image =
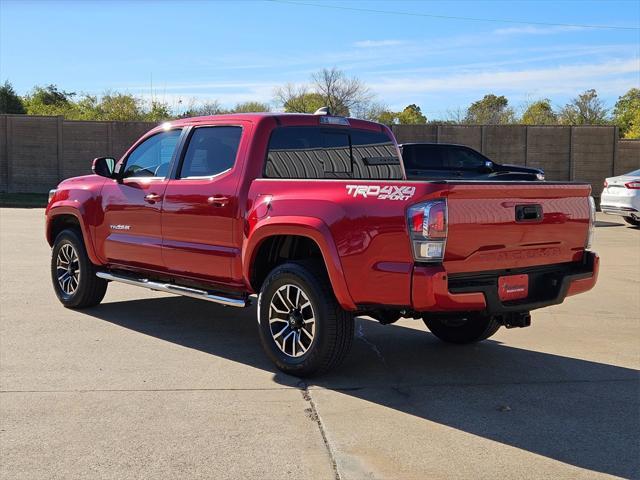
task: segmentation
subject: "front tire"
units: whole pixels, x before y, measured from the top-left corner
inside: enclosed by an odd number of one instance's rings
[[[633,226],[640,226],[640,220],[636,220],[635,218],[631,217],[624,217],[622,218],[626,221],[625,222]]]
[[[66,229],[57,236],[53,245],[51,261],[51,274],[54,290],[59,300],[65,307],[77,309],[89,307],[99,304],[105,295],[107,287],[107,281],[96,276],[96,269],[88,257],[81,234],[73,229]]]
[[[335,298],[327,275],[321,265],[313,262],[293,262],[278,266],[270,273],[262,286],[258,300],[258,318],[261,343],[267,354],[280,370],[288,374],[303,377],[326,372],[336,367],[344,360],[352,345],[354,333],[354,316],[342,309]]]
[[[432,333],[441,340],[448,343],[463,344],[473,343],[487,339],[496,333],[501,326],[494,316],[490,316],[471,313],[457,317],[433,317],[429,316],[423,317],[423,321]]]

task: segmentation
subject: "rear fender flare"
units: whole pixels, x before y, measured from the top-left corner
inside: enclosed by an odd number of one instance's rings
[[[329,277],[334,293],[339,304],[346,310],[353,311],[357,309],[349,292],[336,246],[332,238],[328,226],[320,219],[313,217],[289,216],[280,216],[278,217],[270,217],[260,222],[251,232],[243,243],[242,253],[243,277],[246,284],[250,289],[250,282],[254,260],[261,244],[269,237],[280,235],[293,235],[306,237],[312,240],[319,246]]]

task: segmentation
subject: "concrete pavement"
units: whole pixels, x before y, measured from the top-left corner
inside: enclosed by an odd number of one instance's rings
[[[640,230],[626,227],[614,217],[601,217],[595,244],[603,262],[597,289],[561,305],[534,312],[532,328],[503,330],[483,344],[460,348],[439,343],[419,321],[404,320],[387,327],[365,318],[358,319],[356,340],[351,354],[340,370],[306,384],[276,371],[261,350],[252,308],[243,311],[112,283],[101,306],[79,312],[61,308],[51,288],[49,276],[49,249],[43,237],[43,211],[39,209],[0,209],[0,477],[4,479],[65,478],[197,478],[316,479],[535,478],[640,478],[640,384]]]

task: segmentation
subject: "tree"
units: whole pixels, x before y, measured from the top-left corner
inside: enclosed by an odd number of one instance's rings
[[[0,114],[22,114],[26,113],[22,100],[16,93],[9,81],[7,80],[0,88]]]
[[[272,109],[268,104],[255,101],[250,101],[242,103],[236,104],[232,111],[234,113],[243,113],[264,112],[268,112]]]
[[[299,86],[289,83],[284,86],[277,88],[274,93],[276,103],[283,107],[285,112],[294,113],[313,113],[319,108],[325,105],[325,101],[322,95],[316,92],[311,92],[306,85]]]
[[[571,100],[560,112],[560,122],[567,125],[593,125],[606,124],[608,111],[603,102],[598,97],[596,90],[591,89],[584,92],[577,97]]]
[[[24,102],[28,114],[35,115],[71,115],[74,108],[73,99],[76,93],[60,90],[53,84],[43,87],[37,86],[25,97]]]
[[[634,112],[632,119],[630,123],[630,128],[626,132],[624,138],[631,139],[640,139],[640,108]]]
[[[387,110],[380,111],[377,117],[371,120],[387,125],[393,125],[398,123],[398,114],[399,113]]]
[[[349,116],[352,110],[362,110],[366,105],[372,101],[373,95],[365,84],[356,77],[348,77],[340,70],[334,67],[330,69],[324,69],[312,75],[312,81],[316,92],[322,96],[333,115]]]
[[[528,125],[548,125],[557,124],[558,120],[557,114],[554,112],[549,99],[541,99],[529,104],[522,117],[521,122]]]
[[[217,100],[210,101],[199,105],[197,105],[194,98],[190,103],[188,108],[182,116],[183,117],[205,116],[222,114],[228,112],[221,105]]]
[[[172,116],[169,106],[166,102],[159,101],[154,99],[150,103],[149,109],[144,112],[144,120],[148,121],[157,122],[165,121],[173,117]]]
[[[640,138],[640,89],[636,88],[631,88],[627,93],[619,97],[615,105],[613,112],[614,123],[619,127],[620,136],[626,138]]]
[[[509,107],[507,98],[503,96],[497,96],[493,94],[487,94],[482,99],[472,103],[468,109],[465,119],[465,123],[478,124],[502,124],[513,123],[515,115],[513,109]]]
[[[143,111],[142,100],[130,94],[126,94],[106,91],[97,107],[98,115],[101,120],[122,121],[140,121],[145,119],[145,112]]]
[[[427,124],[427,118],[422,113],[420,107],[415,104],[411,104],[404,108],[404,110],[398,114],[398,122],[401,124]]]

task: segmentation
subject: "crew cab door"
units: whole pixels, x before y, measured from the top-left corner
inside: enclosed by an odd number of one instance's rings
[[[210,125],[192,128],[188,135],[186,146],[165,191],[162,214],[163,246],[163,259],[169,270],[178,275],[226,284],[232,283],[233,262],[240,259],[240,249],[234,238],[234,229],[239,221],[237,192],[240,166],[236,160],[240,149],[243,133],[250,125]]]
[[[103,217],[98,219],[96,227],[96,244],[100,255],[106,262],[155,270],[164,270],[161,251],[162,240],[161,229],[161,211],[163,198],[168,181],[167,177],[181,133],[179,128],[154,134],[140,141],[118,165],[120,176],[120,180],[108,180],[103,187],[101,197]]]
[[[461,146],[449,146],[446,151],[448,168],[452,174],[451,178],[454,179],[458,178],[471,180],[474,179],[481,179],[486,178],[491,171],[490,167],[491,163],[487,158],[472,149]]]

